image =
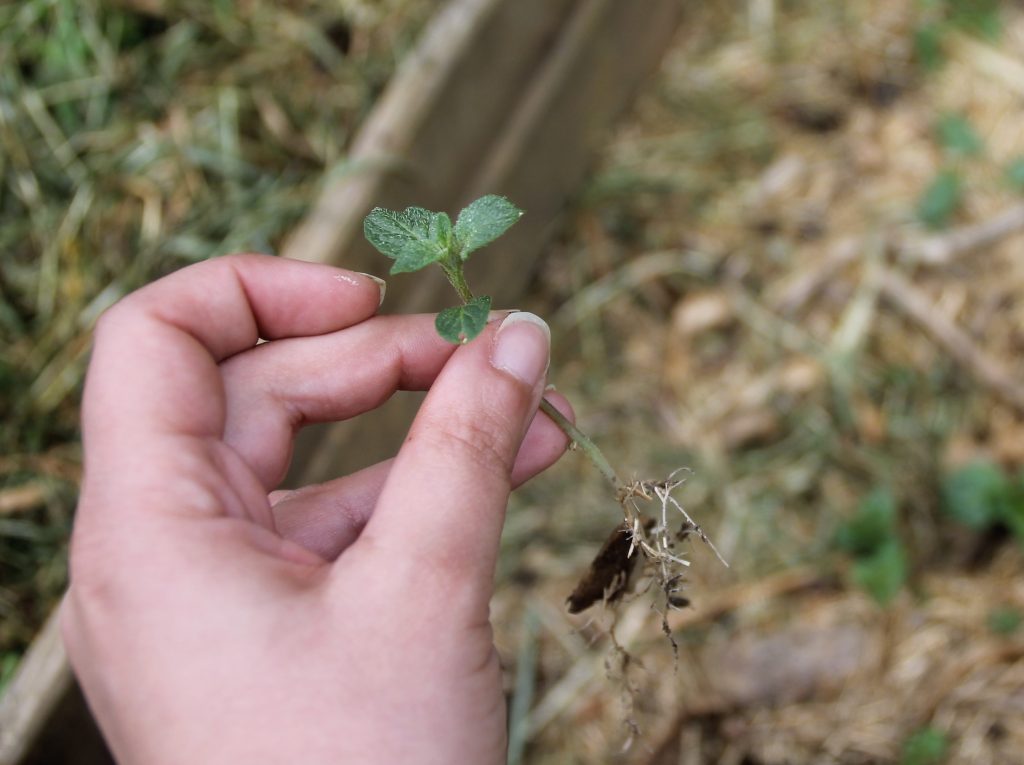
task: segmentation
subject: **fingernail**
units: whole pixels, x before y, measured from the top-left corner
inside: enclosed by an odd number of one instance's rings
[[[518,312],[521,309],[510,308],[512,309],[499,309],[490,311],[487,318],[487,324],[495,321],[502,320],[507,316],[512,313]]]
[[[366,277],[376,283],[379,289],[380,294],[379,297],[378,308],[383,302],[386,294],[387,286],[386,282],[382,279],[374,275],[362,272],[356,272]]]
[[[514,312],[505,317],[498,329],[491,357],[492,366],[513,376],[530,386],[534,386],[545,374],[549,365],[550,347],[550,331],[548,325],[539,317],[529,312]]]

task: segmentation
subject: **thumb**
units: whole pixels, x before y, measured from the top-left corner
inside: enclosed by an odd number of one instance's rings
[[[543,393],[549,360],[550,332],[543,320],[530,313],[516,312],[489,326],[477,339],[455,351],[431,388],[392,467],[372,517],[356,545],[375,555],[384,554],[390,562],[389,569],[402,579],[402,571],[421,586],[424,575],[436,574],[449,581],[443,591],[452,592],[451,585],[486,605],[492,586],[493,571],[516,455]]]

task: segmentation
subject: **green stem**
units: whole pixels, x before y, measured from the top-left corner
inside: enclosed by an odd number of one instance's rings
[[[441,266],[447,278],[459,295],[464,304],[473,300],[474,296],[468,285],[463,273],[461,262],[457,260],[457,256],[453,256],[452,258],[442,261]]]
[[[617,492],[624,486],[611,465],[596,444],[584,433],[580,430],[546,399],[542,398],[540,404],[540,408],[582,451],[603,476],[608,480]]]

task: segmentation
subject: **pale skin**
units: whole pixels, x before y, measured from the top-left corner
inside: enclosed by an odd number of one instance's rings
[[[121,764],[220,763],[504,763],[506,712],[488,612],[499,538],[510,489],[553,463],[565,449],[566,438],[537,408],[546,381],[547,332],[532,319],[497,317],[473,343],[457,348],[436,337],[431,316],[376,317],[380,291],[374,280],[354,272],[260,256],[231,256],[183,269],[127,297],[100,320],[82,407],[86,467],[71,552],[71,587],[61,614],[65,641],[76,673],[113,752]],[[346,419],[381,405],[396,389],[430,389],[396,458],[332,482],[290,493],[275,491],[288,468],[294,434],[305,423]],[[561,411],[572,414],[563,397],[547,394]]]

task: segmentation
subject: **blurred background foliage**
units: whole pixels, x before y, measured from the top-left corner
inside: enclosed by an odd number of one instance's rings
[[[611,612],[570,620],[561,603],[616,518],[601,481],[574,455],[515,495],[506,527],[494,613],[513,711],[512,761],[549,762],[1014,762],[1024,744],[1024,589],[1020,581],[1024,527],[1024,262],[1019,234],[1024,227],[1024,9],[999,0],[746,0],[734,3],[684,3],[683,24],[661,70],[626,120],[612,130],[592,175],[574,200],[521,307],[549,316],[555,333],[554,382],[575,402],[581,422],[624,474],[655,479],[684,464],[693,470],[681,499],[732,563],[728,571],[697,546],[688,594],[695,607],[670,615],[682,657],[677,665],[648,599],[630,601],[617,612],[617,636],[637,660],[628,665],[606,640]],[[93,321],[123,293],[188,262],[235,250],[274,252],[330,174],[351,172],[345,152],[352,135],[438,3],[419,0],[184,1],[166,0],[25,0],[0,3],[0,644],[1,683],[65,586],[65,544],[81,469],[76,412]],[[613,757],[638,729],[643,740]]]
[[[726,571],[698,544],[688,588],[694,609],[668,615],[683,657],[675,668],[648,601],[642,598],[619,611],[617,634],[643,669],[605,652],[606,665],[586,665],[591,653],[564,637],[580,625],[557,616],[551,605],[601,541],[611,509],[579,461],[568,461],[521,492],[507,523],[503,574],[526,587],[498,592],[499,633],[521,652],[530,618],[541,619],[535,705],[526,725],[537,762],[594,761],[629,739],[632,720],[653,751],[622,756],[628,762],[1013,762],[1024,733],[1015,720],[1024,696],[1020,514],[1024,508],[1024,258],[1021,254],[1024,63],[1024,17],[1018,4],[980,1],[751,2],[691,5],[657,80],[613,136],[544,265],[534,308],[552,316],[556,339],[556,383],[575,403],[585,429],[611,452],[613,464],[656,478],[683,464],[694,470],[680,498],[731,562]],[[635,689],[621,700],[608,697],[609,676]],[[581,634],[596,641],[602,630],[588,624]]]

